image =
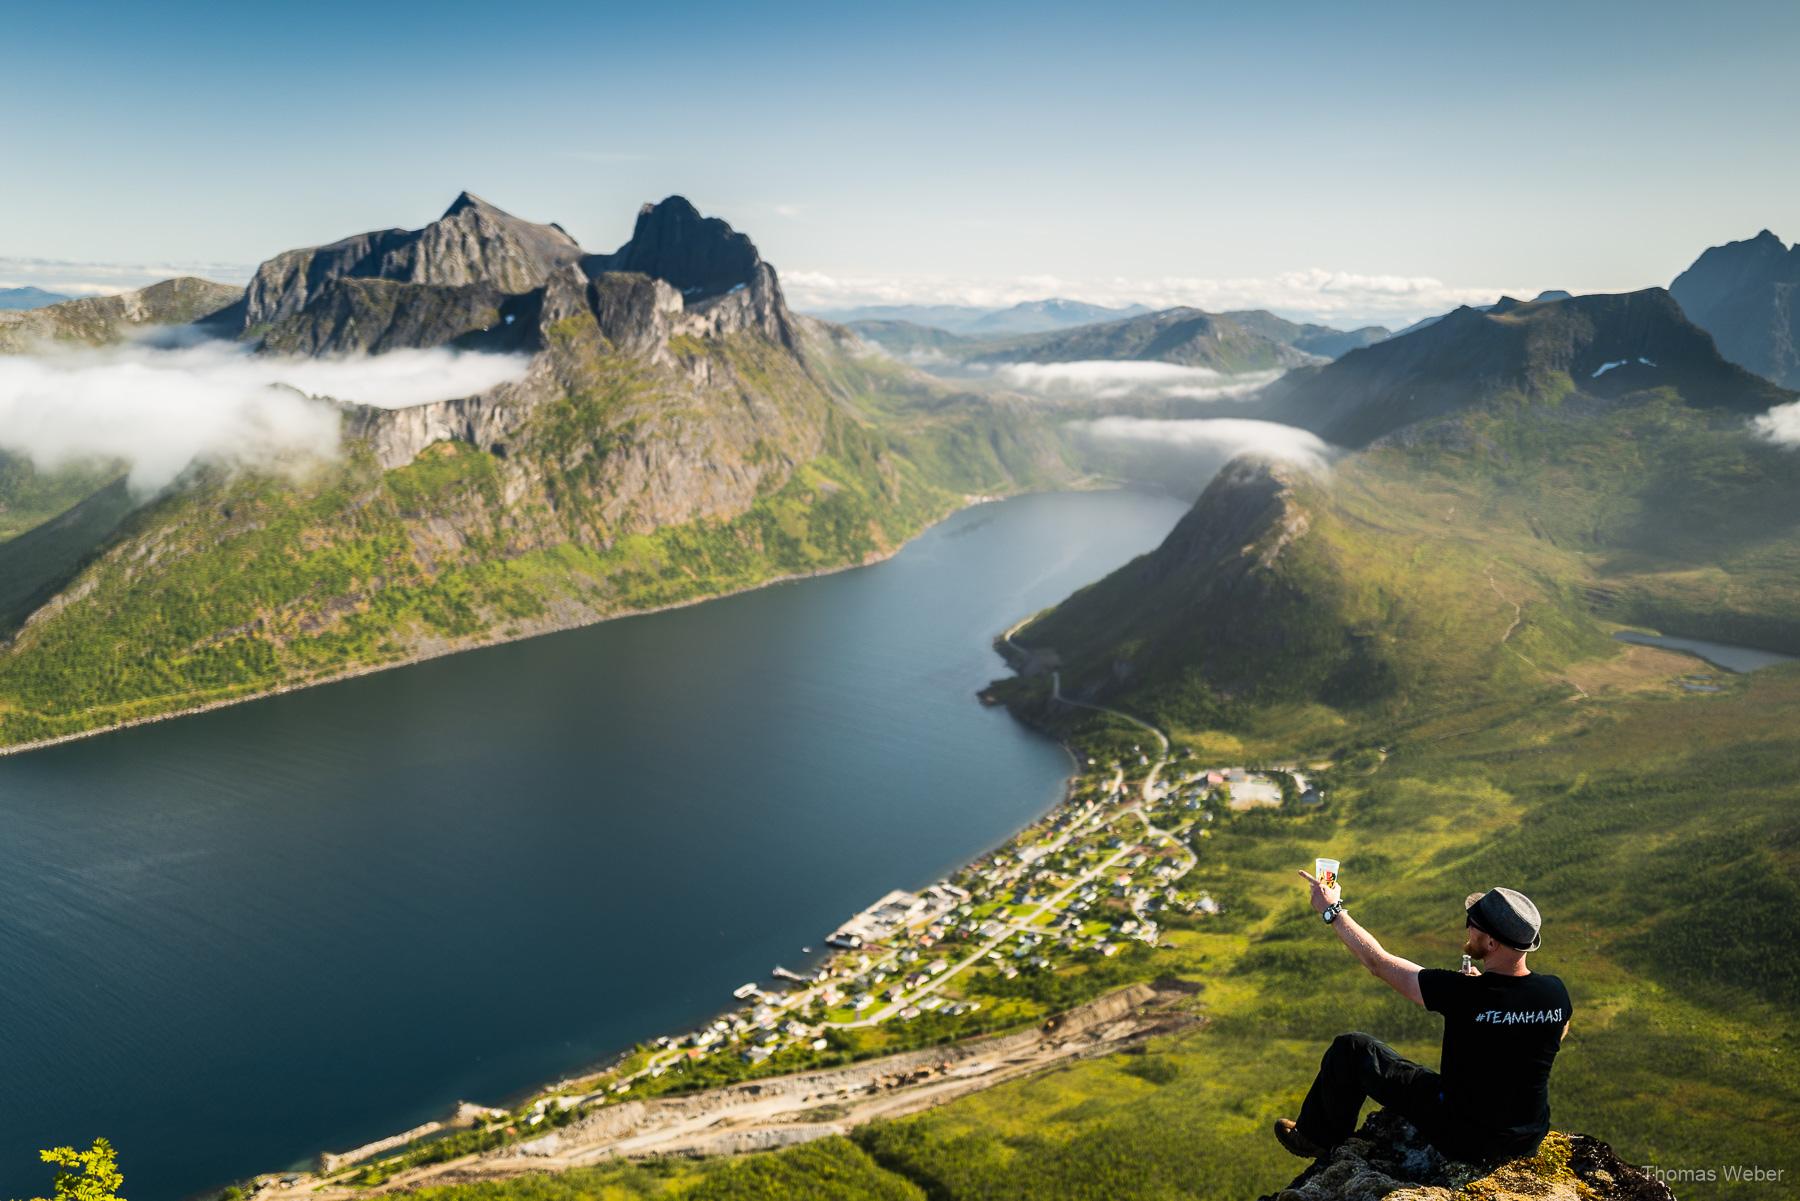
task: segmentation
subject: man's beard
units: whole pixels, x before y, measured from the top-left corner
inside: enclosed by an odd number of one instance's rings
[[[1484,960],[1487,953],[1487,949],[1478,949],[1474,944],[1472,939],[1466,939],[1461,953],[1468,955],[1475,960]]]

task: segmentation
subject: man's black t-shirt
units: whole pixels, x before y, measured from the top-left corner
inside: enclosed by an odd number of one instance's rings
[[[1445,1111],[1461,1125],[1497,1151],[1514,1152],[1534,1148],[1549,1129],[1548,1079],[1572,1007],[1567,990],[1558,977],[1531,973],[1520,977],[1488,973],[1472,976],[1444,969],[1422,969],[1418,977],[1424,1007],[1445,1016],[1440,1072]]]

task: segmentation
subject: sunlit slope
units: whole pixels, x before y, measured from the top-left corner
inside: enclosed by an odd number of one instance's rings
[[[102,554],[19,630],[0,656],[0,741],[15,743],[70,733],[643,607],[690,601],[789,574],[850,565],[891,550],[973,491],[1010,491],[1069,477],[1053,428],[1010,422],[976,401],[933,412],[929,385],[919,397],[889,396],[878,414],[871,380],[822,338],[802,358],[746,334],[685,345],[674,368],[659,368],[610,350],[600,339],[570,335],[553,352],[572,385],[565,398],[538,407],[501,455],[460,441],[441,441],[404,466],[383,470],[369,447],[352,439],[343,458],[286,476],[203,470],[128,518]],[[730,489],[734,459],[764,479],[743,504]],[[762,410],[753,422],[743,419],[746,392]]]

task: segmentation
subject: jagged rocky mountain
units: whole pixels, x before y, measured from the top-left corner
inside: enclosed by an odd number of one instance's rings
[[[1768,229],[1753,238],[1710,248],[1672,282],[1669,290],[1693,323],[1710,332],[1724,357],[1785,387],[1800,387],[1800,244],[1786,246]]]
[[[259,267],[247,291],[181,280],[65,322],[87,341],[106,341],[155,300],[169,320],[194,320],[268,354],[340,355],[437,346],[510,352],[524,357],[522,377],[475,395],[395,409],[343,401],[344,454],[339,461],[273,478],[203,463],[92,546],[33,547],[32,562],[77,566],[76,574],[15,587],[3,600],[35,606],[0,655],[0,742],[53,736],[654,605],[741,588],[780,574],[848,565],[888,551],[967,492],[1002,492],[1066,478],[1070,462],[1052,423],[997,399],[968,396],[877,357],[841,329],[789,313],[776,273],[746,236],[676,196],[641,209],[631,239],[611,254],[588,254],[558,227],[523,221],[467,193],[423,229],[374,232],[278,255]],[[56,528],[72,536],[96,523],[72,520]]]

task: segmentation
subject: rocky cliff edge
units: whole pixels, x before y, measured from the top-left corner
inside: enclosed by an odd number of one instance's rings
[[[1576,1201],[1675,1201],[1670,1187],[1636,1167],[1623,1162],[1608,1144],[1586,1135],[1550,1132],[1535,1157],[1510,1161],[1492,1168],[1447,1160],[1421,1139],[1412,1126],[1397,1115],[1378,1110],[1326,1160],[1316,1161],[1282,1191],[1262,1197],[1261,1201]]]

